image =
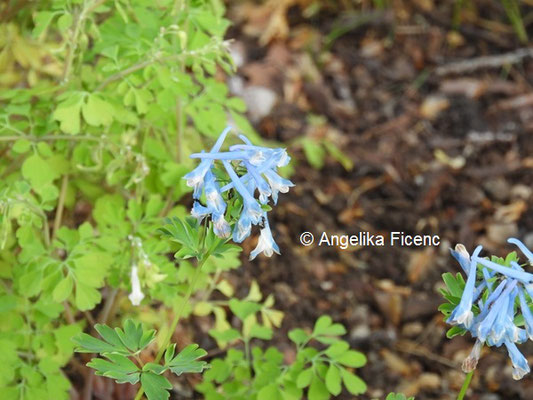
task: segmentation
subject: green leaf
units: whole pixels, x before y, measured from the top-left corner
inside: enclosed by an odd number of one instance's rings
[[[156,331],[152,329],[148,331],[144,331],[142,336],[139,342],[139,349],[141,350],[148,346],[155,338],[156,334]]]
[[[298,378],[297,376],[296,384],[298,388],[304,388],[308,386],[309,386],[314,375],[313,369],[312,368],[308,368],[299,373]]]
[[[298,328],[290,331],[288,334],[289,339],[293,341],[295,344],[300,345],[308,341],[310,337],[303,329]]]
[[[367,389],[365,382],[360,378],[352,373],[344,369],[341,369],[341,374],[344,385],[349,392],[354,395],[358,395],[364,393]]]
[[[124,345],[120,339],[120,338],[115,330],[108,326],[103,324],[97,324],[93,327],[105,341],[114,346],[115,350],[113,351],[117,351],[125,353],[129,353],[128,349]]]
[[[398,393],[394,393],[392,392],[388,394],[385,400],[416,400],[414,399],[416,398],[412,397],[407,398],[404,394]]]
[[[257,400],[275,400],[282,399],[281,393],[277,384],[276,383],[272,383],[260,389],[257,395]]]
[[[164,358],[165,360],[165,364],[168,364],[173,358],[175,353],[176,345],[175,343],[171,343],[168,347],[165,352]]]
[[[56,13],[57,12],[46,11],[42,11],[35,14],[34,20],[35,24],[32,34],[35,38],[39,36],[47,29]]]
[[[57,285],[53,291],[53,298],[55,302],[61,303],[69,297],[72,292],[74,283],[72,278],[70,274],[63,279]]]
[[[173,218],[171,219],[166,219],[166,224],[163,228],[159,229],[162,234],[169,237],[173,240],[181,244],[185,247],[195,252],[199,252],[198,245],[198,228],[196,223],[194,227],[188,220],[184,220],[177,218]]]
[[[334,358],[334,360],[341,364],[349,367],[356,368],[361,367],[365,365],[367,360],[364,354],[354,350],[348,350]]]
[[[465,334],[466,332],[466,330],[465,329],[458,326],[453,326],[447,331],[446,336],[449,340],[450,339],[456,336],[461,335],[461,336]]]
[[[308,393],[308,400],[325,400],[330,398],[330,394],[326,386],[322,380],[318,376],[314,376],[311,382]]]
[[[333,323],[331,317],[327,316],[322,316],[316,321],[313,332],[313,336],[322,336],[320,335],[337,336],[343,335],[347,332],[343,325],[337,323]]]
[[[273,330],[270,328],[258,324],[254,324],[251,328],[249,334],[250,338],[256,338],[264,340],[268,340],[272,339],[273,334]]]
[[[59,17],[57,22],[57,26],[58,28],[61,32],[65,32],[72,24],[73,20],[73,18],[71,14],[67,12]]]
[[[307,160],[312,167],[316,169],[321,169],[324,165],[325,155],[325,151],[322,145],[318,143],[311,139],[305,138],[302,141],[303,149]]]
[[[148,399],[149,400],[167,400],[170,395],[168,390],[172,389],[172,385],[164,376],[158,375],[152,372],[143,372],[141,375],[141,383],[144,390]]]
[[[208,353],[202,349],[196,344],[191,344],[186,347],[167,364],[170,370],[174,373],[179,376],[183,373],[201,373],[204,369],[208,368],[207,362],[203,361],[198,361],[198,359],[203,357]]]
[[[15,141],[12,147],[13,152],[17,153],[18,154],[22,154],[28,152],[31,148],[31,142],[25,139],[20,139],[16,141]]]
[[[461,297],[464,288],[464,284],[462,285],[461,285],[459,280],[451,273],[447,272],[442,275],[443,280],[447,287],[450,293],[455,297]]]
[[[100,251],[92,251],[84,254],[74,259],[75,268],[74,272],[76,283],[76,306],[82,310],[92,309],[101,299],[100,293],[97,289],[104,285],[104,280],[113,260],[108,254]]]
[[[113,109],[112,105],[104,100],[100,96],[93,94],[89,95],[86,103],[82,107],[82,114],[85,120],[89,125],[94,126],[106,126],[110,124],[113,120]]]
[[[339,395],[342,389],[341,384],[341,376],[338,368],[334,364],[330,364],[327,372],[325,378],[325,383],[327,388],[330,393],[336,396]]]
[[[79,346],[75,351],[83,353],[111,353],[116,350],[115,346],[95,338],[85,333],[81,333],[72,338],[72,341]]]
[[[243,301],[236,299],[231,299],[229,302],[229,306],[232,312],[242,321],[243,321],[249,316],[258,312],[262,308],[260,304],[248,301]]]
[[[131,319],[127,319],[124,324],[124,330],[115,327],[115,331],[123,344],[129,349],[135,353],[139,348],[139,344],[143,334],[143,330],[141,324],[135,324]]]
[[[351,171],[354,166],[353,161],[345,154],[332,142],[328,141],[324,141],[323,143],[329,154],[344,167],[347,171]]]
[[[66,133],[75,135],[80,132],[80,112],[83,101],[83,95],[80,93],[74,93],[69,95],[66,100],[59,104],[52,115],[53,119],[59,121],[61,130]]]
[[[232,341],[240,338],[241,337],[239,331],[238,331],[234,329],[228,329],[224,331],[219,331],[212,329],[208,333],[217,340],[219,341],[226,342]]]
[[[59,174],[51,167],[50,163],[43,159],[38,154],[34,154],[26,158],[22,166],[22,174],[24,178],[28,180],[33,188],[41,188],[52,182],[59,177]]]
[[[158,375],[160,375],[165,371],[167,370],[167,367],[163,366],[159,364],[155,364],[155,363],[150,362],[146,364],[145,364],[143,368],[143,371],[149,371],[154,373]]]
[[[89,286],[78,281],[76,288],[76,293],[75,300],[77,308],[81,311],[84,311],[92,309],[101,301],[101,296],[100,292],[93,287]]]
[[[138,382],[140,374],[139,369],[136,364],[126,357],[118,354],[105,354],[105,357],[109,359],[109,361],[98,358],[94,358],[86,365],[96,370],[97,375],[103,376],[115,379],[119,383],[127,383],[134,384]]]

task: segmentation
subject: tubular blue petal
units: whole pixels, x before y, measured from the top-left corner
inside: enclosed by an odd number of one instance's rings
[[[235,186],[235,188],[239,193],[243,199],[244,208],[243,209],[243,214],[247,214],[247,215],[250,220],[250,222],[256,224],[260,222],[262,214],[262,210],[260,206],[256,200],[252,196],[247,188],[243,184],[233,169],[228,161],[223,161],[223,165],[224,165],[227,172]]]
[[[530,310],[530,309],[527,304],[526,299],[524,295],[523,290],[519,290],[518,296],[519,296],[520,305],[521,311],[525,321],[526,331],[530,340],[533,340],[533,315]]]
[[[512,268],[506,267],[495,263],[486,259],[475,257],[476,261],[486,267],[504,275],[518,280],[525,283],[533,282],[533,274],[526,272],[516,270]]]
[[[500,338],[494,338],[491,334],[492,329],[495,322],[497,318],[500,314],[504,314],[508,311],[509,297],[510,294],[515,287],[518,281],[514,280],[507,284],[505,289],[493,304],[485,318],[480,322],[477,328],[477,335],[481,341],[486,341],[490,334],[491,339],[497,339],[493,341],[498,341]]]
[[[295,185],[289,180],[280,177],[277,173],[272,170],[268,170],[263,173],[267,179],[272,191],[272,198],[275,204],[277,204],[278,192],[285,193],[289,192],[289,188]]]
[[[202,205],[197,201],[196,200],[193,204],[192,210],[191,211],[191,215],[196,218],[200,223],[204,218],[212,213],[211,209]]]
[[[271,257],[274,252],[280,255],[279,247],[275,242],[272,235],[266,214],[264,216],[264,226],[261,230],[259,239],[256,247],[250,254],[250,260],[253,260],[256,256],[262,252],[264,254],[268,257]]]
[[[235,225],[233,233],[233,242],[240,243],[250,235],[251,231],[251,221],[248,215],[244,213],[242,213],[238,221]]]
[[[530,372],[530,368],[526,359],[519,350],[515,344],[509,341],[506,341],[505,344],[507,348],[509,356],[511,360],[513,367],[513,379],[518,380],[522,379],[526,374]]]
[[[223,214],[213,214],[212,220],[213,222],[213,230],[215,234],[219,237],[223,238],[227,238],[231,236],[231,230],[230,226],[226,220],[225,219]]]
[[[447,321],[448,323],[458,325],[462,324],[468,329],[472,325],[473,319],[473,314],[471,310],[472,306],[476,278],[477,264],[474,260],[470,264],[469,273],[461,299],[460,303],[458,305],[453,311]]]
[[[198,166],[195,169],[184,176],[183,179],[186,179],[188,186],[194,188],[193,195],[193,199],[199,199],[204,181],[204,178],[207,172],[211,169],[214,160],[202,160]],[[215,153],[219,151],[231,127],[227,126],[221,134],[215,143],[210,152]],[[206,154],[205,152],[200,154]]]
[[[259,191],[260,197],[259,195],[259,200],[262,204],[266,204],[268,202],[268,198],[272,193],[270,187],[266,181],[260,175],[257,171],[255,167],[249,163],[250,162],[245,161],[245,165],[247,169],[251,175],[256,184],[256,186]]]
[[[214,175],[209,171],[205,177],[205,184],[204,191],[205,189],[206,200],[207,206],[219,214],[223,214],[226,208],[226,204],[220,193],[219,185],[216,183]]]
[[[521,251],[528,259],[530,263],[533,263],[533,252],[530,251],[526,246],[526,245],[519,240],[515,238],[511,238],[507,240],[509,241],[508,242],[513,244],[517,246]]]

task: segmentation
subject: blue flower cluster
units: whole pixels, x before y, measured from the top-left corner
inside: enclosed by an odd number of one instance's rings
[[[478,256],[483,248],[479,245],[470,257],[463,245],[457,245],[452,254],[467,275],[465,287],[460,302],[450,315],[447,322],[469,331],[477,339],[471,354],[463,361],[463,370],[468,373],[475,368],[479,359],[481,350],[484,344],[499,347],[505,344],[513,367],[513,378],[519,380],[530,371],[529,364],[516,345],[533,339],[533,316],[527,303],[533,299],[533,274],[527,272],[515,261],[511,261],[508,267]],[[519,240],[512,238],[507,241],[517,246],[528,260],[529,265],[533,265],[533,253]],[[525,328],[520,328],[515,324],[516,318],[521,314],[525,323]],[[477,302],[476,315],[473,311],[473,304]]]
[[[235,242],[240,243],[251,234],[252,225],[258,225],[262,226],[257,246],[250,254],[250,259],[254,259],[260,252],[270,257],[275,251],[279,255],[279,248],[272,236],[266,212],[262,206],[267,204],[270,197],[276,205],[279,193],[287,193],[289,188],[294,186],[292,182],[281,177],[277,172],[277,168],[285,166],[289,163],[290,158],[284,148],[272,149],[253,145],[244,135],[238,135],[244,144],[232,145],[226,153],[220,151],[224,141],[231,128],[227,127],[221,134],[210,151],[192,154],[190,158],[197,158],[201,160],[200,164],[192,171],[184,176],[188,186],[194,188],[193,197],[195,199],[191,214],[200,221],[204,218],[210,216],[213,222],[214,231],[217,236],[225,238],[232,236]],[[225,216],[227,205],[222,194],[232,189],[236,191],[242,199],[243,206],[238,220],[232,230]],[[219,161],[228,175],[230,183],[220,187],[214,172],[215,161]],[[205,196],[205,205],[201,205],[200,198],[203,192]],[[240,176],[233,167],[239,167]],[[257,190],[258,199],[254,198]]]

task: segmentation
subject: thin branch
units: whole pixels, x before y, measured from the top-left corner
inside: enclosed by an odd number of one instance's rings
[[[68,301],[64,301],[63,304],[65,311],[65,316],[67,321],[70,325],[74,325],[76,322],[69,304]]]
[[[71,35],[70,42],[65,62],[62,78],[62,82],[67,82],[69,78],[76,50],[78,46],[78,38],[82,27],[85,20],[89,14],[101,5],[105,3],[106,0],[95,0],[91,5],[86,8],[83,8],[78,15],[74,24],[74,28]]]
[[[119,80],[128,75],[144,68],[156,62],[158,59],[151,59],[138,64],[136,64],[105,79],[100,85],[96,87],[95,91],[100,91],[109,84],[115,81]]]
[[[68,174],[64,174],[62,180],[60,192],[58,203],[54,220],[52,237],[52,241],[56,236],[61,224],[63,215],[64,207],[68,186],[69,177]]]
[[[459,74],[472,72],[481,69],[499,68],[506,65],[516,64],[527,58],[533,58],[533,48],[523,48],[512,52],[496,55],[479,57],[471,59],[454,62],[449,63],[436,68],[434,73],[438,76],[443,76],[453,74]]]

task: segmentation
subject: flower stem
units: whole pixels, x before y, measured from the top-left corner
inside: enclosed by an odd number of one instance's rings
[[[457,400],[463,400],[467,390],[471,382],[474,371],[473,369],[472,371],[467,374],[465,378],[464,382],[460,391],[458,395]]]
[[[187,303],[188,303],[191,296],[199,278],[202,267],[210,256],[211,252],[207,251],[202,257],[199,261],[197,266],[193,277],[188,287],[185,295],[182,299],[173,321],[172,322],[169,330],[163,342],[160,347],[158,352],[153,362],[156,364],[160,361],[163,355],[171,340],[173,334],[178,324]],[[134,400],[141,400],[144,390],[141,386],[136,395]]]

